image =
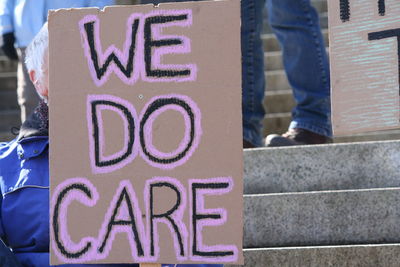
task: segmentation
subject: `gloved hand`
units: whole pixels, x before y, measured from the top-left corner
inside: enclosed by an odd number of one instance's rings
[[[1,46],[1,48],[6,56],[11,60],[18,60],[18,56],[16,50],[14,46],[15,38],[13,32],[9,33],[7,33],[2,35],[0,42]]]

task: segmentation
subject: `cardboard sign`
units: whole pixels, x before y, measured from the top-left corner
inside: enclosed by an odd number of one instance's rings
[[[340,135],[395,128],[400,127],[399,98],[399,68],[400,2],[396,0],[339,0],[335,1],[329,0],[328,4],[329,12],[329,28],[332,98],[332,127],[335,135]]]
[[[95,9],[58,10],[49,14],[50,107],[51,239],[51,263],[243,263],[242,248],[242,168],[240,9],[240,1],[218,1],[106,8],[102,11]]]

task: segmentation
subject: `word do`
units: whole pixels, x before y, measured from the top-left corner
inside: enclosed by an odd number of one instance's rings
[[[139,117],[135,109],[131,103],[118,97],[110,95],[88,95],[87,100],[87,116],[89,140],[90,159],[93,173],[109,173],[121,168],[133,161],[138,154],[150,165],[162,169],[172,169],[185,163],[192,155],[197,148],[199,144],[202,133],[201,120],[201,111],[193,100],[187,96],[174,94],[153,97],[144,107]],[[177,149],[171,152],[162,152],[155,148],[152,141],[152,125],[159,115],[168,110],[173,110],[178,112],[184,117],[185,133]],[[104,155],[103,148],[105,147],[104,128],[102,113],[106,109],[114,112],[120,116],[124,122],[124,147],[119,151],[111,155]]]

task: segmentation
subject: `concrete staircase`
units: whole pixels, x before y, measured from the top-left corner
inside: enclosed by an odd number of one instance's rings
[[[373,142],[282,148],[270,148],[245,150],[244,155],[245,164],[244,179],[244,240],[246,267],[317,266],[400,266],[400,205],[400,142],[396,141]]]

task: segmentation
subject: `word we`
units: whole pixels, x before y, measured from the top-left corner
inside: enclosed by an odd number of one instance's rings
[[[75,178],[66,180],[56,188],[52,201],[51,229],[55,240],[53,247],[57,256],[67,263],[74,263],[97,260],[106,258],[111,250],[113,241],[118,233],[122,233],[126,235],[130,245],[133,262],[156,262],[160,255],[160,243],[157,225],[162,222],[168,226],[172,236],[174,250],[178,261],[184,261],[189,258],[194,261],[217,262],[233,262],[237,260],[238,254],[238,248],[233,245],[217,245],[211,246],[205,245],[202,229],[206,227],[219,226],[225,224],[228,218],[227,210],[223,209],[205,209],[205,196],[218,196],[229,193],[233,187],[233,181],[231,177],[224,177],[205,179],[190,179],[188,192],[178,179],[167,177],[156,177],[147,180],[144,190],[144,197],[145,209],[144,213],[140,210],[134,188],[129,180],[121,181],[106,213],[97,237],[84,237],[77,243],[72,242],[67,226],[68,208],[71,203],[76,201],[88,207],[95,206],[100,196],[95,186],[87,178]],[[154,191],[157,187],[170,190],[176,195],[176,200],[171,208],[163,213],[156,213],[154,206]],[[189,230],[184,224],[184,215],[187,208],[189,212]],[[142,219],[142,214],[145,214],[145,219]]]
[[[127,20],[126,38],[122,52],[113,44],[103,52],[100,37],[100,19],[95,15],[87,15],[79,22],[79,26],[82,38],[83,47],[93,81],[99,87],[105,83],[113,71],[125,84],[132,85],[141,77],[142,81],[151,82],[179,82],[192,81],[196,80],[197,68],[196,64],[186,64],[178,65],[161,63],[162,56],[168,54],[186,54],[191,52],[191,48],[190,39],[184,36],[164,35],[161,34],[163,28],[170,27],[190,27],[192,24],[192,10],[187,9],[183,10],[160,10],[149,12],[148,14],[134,13]]]
[[[139,117],[136,111],[131,103],[121,98],[110,95],[88,95],[87,100],[87,115],[90,151],[91,166],[94,173],[109,173],[121,168],[133,161],[138,154],[150,165],[162,169],[172,169],[185,163],[197,148],[199,144],[202,133],[201,120],[201,111],[193,100],[188,96],[174,94],[162,95],[153,97],[144,107]],[[176,150],[166,153],[160,151],[154,147],[152,140],[153,123],[162,113],[170,110],[178,111],[184,118],[185,130],[184,136]],[[105,147],[104,128],[105,128],[102,117],[102,111],[109,110],[114,112],[120,116],[124,122],[124,147],[120,151],[110,155],[104,155],[103,148]]]

